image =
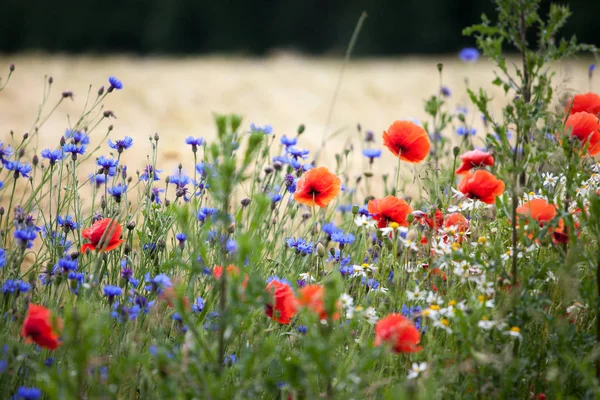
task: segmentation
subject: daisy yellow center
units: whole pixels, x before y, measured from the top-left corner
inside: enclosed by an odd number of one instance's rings
[[[369,264],[364,263],[363,262],[362,267],[365,268],[369,267]]]
[[[449,320],[444,318],[440,320],[440,323],[446,326],[449,326]]]
[[[450,300],[452,301],[449,301],[448,305],[451,306],[453,306],[457,304],[458,303],[454,300]]]
[[[482,303],[484,302],[485,298],[483,295],[479,295],[478,297],[478,301]]]
[[[457,242],[453,242],[452,245],[452,249],[455,251],[459,249],[460,247],[460,246]]]
[[[478,239],[478,243],[483,244],[487,243],[487,239],[486,238],[482,236],[483,237],[479,237]]]
[[[439,306],[434,304],[435,305],[431,305],[430,308],[431,310],[435,310],[436,311],[440,310],[440,307]]]
[[[519,327],[515,326],[511,327],[510,331],[517,333],[520,333],[521,331]]]
[[[396,222],[391,222],[389,225],[390,228],[394,229],[394,230],[399,228],[400,225]]]

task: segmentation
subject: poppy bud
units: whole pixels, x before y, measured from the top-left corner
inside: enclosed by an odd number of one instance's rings
[[[352,213],[353,215],[357,215],[359,211],[359,206],[355,205],[353,205],[352,209]]]
[[[316,247],[317,253],[320,258],[324,258],[326,254],[326,251],[324,246],[319,242]]]
[[[454,157],[457,157],[458,156],[460,152],[460,148],[457,146],[456,145],[453,149],[453,153]]]
[[[437,66],[438,71],[441,73],[443,69],[443,65],[442,63],[438,63]]]
[[[304,124],[300,124],[297,129],[297,130],[298,135],[302,135],[300,134],[304,133],[305,129],[305,125]]]
[[[171,177],[167,176],[165,178],[165,183],[168,185],[170,182],[170,178]]]
[[[413,214],[408,214],[406,218],[406,219],[409,224],[413,222],[415,218]]]

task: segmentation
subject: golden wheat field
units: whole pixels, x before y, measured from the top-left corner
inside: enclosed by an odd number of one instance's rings
[[[105,109],[113,111],[118,119],[103,122],[92,136],[92,149],[99,143],[109,124],[113,124],[112,138],[119,138],[128,135],[134,138],[135,147],[124,155],[130,172],[142,168],[151,149],[148,136],[157,132],[160,136],[158,165],[171,174],[180,162],[191,167],[193,154],[183,140],[188,136],[200,136],[209,141],[214,137],[213,112],[243,114],[245,129],[253,122],[260,125],[271,124],[276,135],[294,135],[298,124],[306,124],[306,130],[299,145],[314,151],[319,147],[324,134],[329,138],[321,163],[333,164],[333,154],[340,151],[350,139],[356,139],[358,122],[366,130],[373,130],[381,148],[380,134],[393,120],[412,118],[419,120],[426,118],[423,108],[424,100],[439,91],[438,63],[443,63],[443,84],[452,90],[448,108],[451,112],[458,106],[469,106],[465,86],[490,90],[498,109],[505,101],[503,92],[490,84],[494,77],[493,64],[481,60],[475,64],[464,64],[455,57],[409,57],[394,59],[366,59],[352,60],[345,69],[336,99],[332,101],[340,77],[343,60],[307,57],[283,52],[267,58],[244,58],[219,56],[183,58],[135,57],[122,56],[0,55],[0,75],[5,79],[9,64],[15,63],[16,70],[8,86],[0,95],[0,140],[11,143],[10,130],[14,131],[16,141],[29,130],[37,114],[46,75],[54,78],[53,88],[44,114],[50,110],[66,90],[74,92],[74,100],[64,101],[39,131],[39,149],[57,147],[66,128],[77,119],[83,109],[90,86],[93,98],[100,85],[107,85],[108,75],[115,75],[124,82],[124,89],[107,96]],[[559,94],[568,91],[588,91],[587,60],[580,60],[553,66]],[[383,159],[374,165],[375,174],[394,172],[395,164],[392,155],[384,152]],[[470,107],[468,122],[481,128],[480,114]],[[84,179],[93,169],[93,157],[80,171]],[[474,142],[484,140],[480,128]]]

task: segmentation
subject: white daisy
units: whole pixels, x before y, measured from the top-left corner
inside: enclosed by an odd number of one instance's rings
[[[420,373],[424,372],[427,368],[427,364],[426,362],[422,362],[420,363],[412,363],[412,366],[409,373],[407,377],[407,379],[414,379],[418,377]]]

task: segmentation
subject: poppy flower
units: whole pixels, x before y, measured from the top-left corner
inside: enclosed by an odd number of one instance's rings
[[[458,175],[466,174],[470,170],[475,167],[488,166],[494,166],[494,158],[489,152],[485,152],[476,148],[475,150],[469,151],[461,155],[460,158],[462,163],[459,167],[454,173]]]
[[[478,171],[468,173],[459,184],[458,187],[459,191],[464,194],[468,198],[478,200],[488,204],[494,204],[496,196],[500,196],[504,191],[505,185],[503,181],[498,179],[492,174],[485,170],[476,170]]]
[[[40,305],[30,303],[20,334],[29,343],[34,342],[41,347],[53,350],[57,348],[60,344],[58,333],[54,329],[50,310]],[[63,321],[57,317],[57,328],[60,329]]]
[[[287,283],[276,280],[273,280],[267,284],[266,290],[271,296],[272,302],[265,304],[265,313],[273,320],[281,324],[289,324],[297,311],[297,302],[292,289]]]
[[[521,216],[535,220],[542,228],[546,223],[554,219],[557,213],[555,205],[549,204],[546,200],[539,198],[535,198],[525,203],[517,208],[516,212]]]
[[[369,201],[367,205],[368,212],[372,215],[372,218],[378,222],[378,228],[384,228],[391,222],[395,222],[402,226],[408,226],[407,216],[414,211],[407,202],[394,196],[387,196],[382,199],[374,199]]]
[[[448,228],[453,226],[457,227],[459,232],[463,232],[469,229],[469,222],[463,214],[456,212],[448,214],[444,217],[444,227]]]
[[[565,122],[565,128],[571,131],[571,135],[576,137],[583,145],[588,144],[588,151],[589,155],[594,156],[600,153],[600,122],[597,116],[586,112],[579,112],[570,115]]]
[[[421,127],[409,121],[394,121],[387,131],[383,131],[383,143],[395,156],[399,156],[401,160],[413,163],[418,163],[424,160],[430,151],[430,141],[427,132]]]
[[[104,218],[94,223],[91,228],[84,229],[82,233],[83,238],[88,239],[90,243],[83,244],[80,251],[83,253],[88,249],[99,251],[109,251],[115,249],[124,241],[120,239],[122,232],[122,227],[117,221],[109,218]]]
[[[326,167],[312,168],[298,180],[296,184],[296,190],[294,193],[295,200],[302,204],[309,206],[317,205],[322,208],[326,207],[339,193],[341,189],[341,179],[332,173]]]
[[[239,275],[240,271],[237,267],[233,265],[229,265],[226,269],[228,276],[235,276]],[[220,279],[223,273],[223,267],[221,266],[215,265],[215,266],[213,270],[213,275],[217,280]],[[245,289],[247,286],[249,278],[249,277],[246,273],[242,286]]]
[[[392,350],[396,353],[411,353],[420,351],[422,347],[418,345],[420,341],[420,333],[410,320],[401,315],[396,313],[392,313],[378,321],[375,326],[375,340],[374,345],[379,346],[385,343],[391,344]]]
[[[575,95],[572,100],[568,102],[567,106],[565,108],[565,113],[570,111],[570,115],[581,112],[585,112],[590,113],[594,115],[600,113],[600,96],[594,93],[589,92],[589,93]]]
[[[327,314],[324,307],[325,288],[320,285],[307,285],[299,289],[299,294],[298,301],[299,305],[303,306],[318,314],[321,320],[327,319]],[[333,320],[337,320],[340,316],[339,312],[336,312],[332,317]]]

